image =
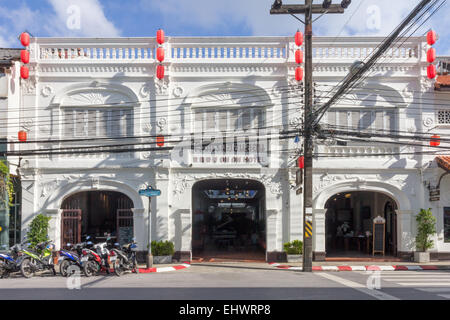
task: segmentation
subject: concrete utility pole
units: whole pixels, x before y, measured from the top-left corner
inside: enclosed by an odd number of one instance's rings
[[[303,202],[303,241],[304,245],[303,256],[303,272],[312,272],[312,236],[309,236],[309,231],[304,228],[312,228],[312,178],[313,150],[313,130],[312,123],[314,122],[313,115],[313,80],[312,73],[313,69],[312,62],[312,14],[344,13],[345,9],[350,4],[351,0],[343,0],[340,5],[331,4],[332,0],[325,0],[322,5],[313,5],[313,0],[305,0],[305,5],[282,5],[282,0],[276,0],[272,6],[269,14],[304,14],[305,20],[304,44],[305,64],[305,74],[304,78],[305,86],[305,104],[304,108],[305,118],[303,131],[304,145],[304,176],[303,181],[304,185]]]

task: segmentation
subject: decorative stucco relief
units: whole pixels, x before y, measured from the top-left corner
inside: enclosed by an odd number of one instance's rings
[[[52,93],[53,95],[53,88],[51,86],[47,85],[45,85],[41,90],[41,95],[45,97],[49,97]]]
[[[158,95],[167,95],[169,90],[169,84],[168,80],[164,79],[160,80],[156,80],[155,83],[155,93]]]
[[[201,180],[212,179],[245,179],[256,180],[260,182],[273,194],[278,195],[282,194],[282,188],[281,177],[278,177],[266,174],[228,173],[213,173],[211,174],[200,174],[192,176],[188,175],[178,175],[174,177],[173,194],[178,195],[183,194],[187,189],[192,187],[193,183]]]

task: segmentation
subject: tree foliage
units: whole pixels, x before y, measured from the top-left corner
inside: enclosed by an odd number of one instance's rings
[[[425,252],[428,249],[432,248],[434,243],[429,237],[436,234],[436,218],[434,217],[430,207],[427,211],[426,209],[421,209],[419,214],[416,216],[417,226],[416,246],[418,250]]]
[[[45,216],[42,214],[38,214],[33,220],[30,225],[30,228],[27,234],[27,238],[33,247],[35,247],[37,243],[43,242],[48,240],[48,236],[49,222],[51,219],[51,217]]]

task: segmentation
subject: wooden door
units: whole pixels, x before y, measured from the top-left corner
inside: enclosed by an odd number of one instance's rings
[[[81,225],[82,209],[63,209],[61,223],[61,248],[65,248],[68,243],[75,244],[81,242]]]

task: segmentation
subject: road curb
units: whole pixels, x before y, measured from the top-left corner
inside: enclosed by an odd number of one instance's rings
[[[450,266],[444,265],[395,265],[376,265],[358,266],[354,266],[344,265],[342,266],[313,266],[312,269],[314,271],[408,271],[441,270],[450,270]],[[286,270],[302,270],[302,267],[298,266],[292,266],[275,263],[268,263],[273,267]]]
[[[139,268],[139,273],[149,273],[158,272],[156,273],[164,272],[181,270],[187,268],[191,266],[189,262],[183,262],[182,264],[168,267],[150,268]]]

